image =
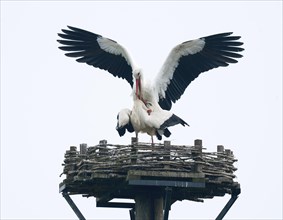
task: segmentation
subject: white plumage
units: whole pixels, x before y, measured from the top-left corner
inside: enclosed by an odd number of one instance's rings
[[[64,55],[71,57],[76,57],[78,62],[86,63],[95,67],[103,69],[115,76],[125,79],[133,89],[133,105],[132,110],[128,109],[122,109],[118,114],[116,129],[122,137],[126,131],[132,132],[135,131],[137,136],[140,131],[149,134],[152,138],[155,134],[160,140],[163,135],[167,137],[171,134],[168,127],[180,124],[184,126],[188,124],[183,120],[169,111],[173,103],[177,101],[182,95],[188,86],[200,73],[222,66],[227,66],[231,63],[237,63],[236,59],[243,56],[237,52],[245,50],[240,47],[243,43],[238,41],[239,36],[231,36],[232,32],[213,35],[194,40],[184,42],[176,46],[172,49],[152,84],[144,80],[142,71],[135,64],[126,49],[115,41],[91,32],[69,26],[69,29],[63,29],[62,33],[58,34],[62,39],[57,41],[63,45],[59,48],[68,52]]]
[[[200,39],[197,40],[191,41],[189,41],[178,45],[173,48],[169,54],[159,73],[158,74],[155,79],[156,91],[161,96],[159,97],[165,98],[165,92],[167,88],[168,85],[172,79],[175,71],[178,66],[181,57],[195,54],[201,51],[203,48],[205,44],[204,40]]]

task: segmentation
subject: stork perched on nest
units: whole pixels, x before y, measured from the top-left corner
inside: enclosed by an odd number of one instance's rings
[[[124,135],[126,131],[135,132],[137,137],[139,132],[143,132],[150,135],[153,143],[153,137],[155,134],[159,140],[163,135],[167,137],[171,134],[168,127],[180,124],[184,126],[188,124],[170,111],[173,102],[174,103],[180,98],[190,83],[202,73],[211,69],[223,66],[227,66],[231,63],[237,63],[236,57],[241,59],[242,55],[238,53],[244,50],[240,47],[243,43],[238,41],[241,36],[232,36],[232,32],[222,33],[184,42],[174,47],[169,54],[159,73],[156,76],[154,81],[150,83],[144,79],[142,70],[136,66],[126,49],[115,41],[91,32],[77,28],[68,26],[69,29],[62,29],[62,33],[57,34],[63,39],[57,41],[64,46],[58,47],[68,53],[64,54],[69,57],[75,57],[78,62],[94,66],[107,71],[113,75],[126,80],[133,89],[133,100],[134,102],[132,110],[128,109],[123,109],[118,113],[117,124],[116,128],[120,136]]]

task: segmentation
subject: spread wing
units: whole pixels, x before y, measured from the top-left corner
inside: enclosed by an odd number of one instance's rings
[[[132,72],[135,67],[133,62],[125,48],[116,42],[112,40],[91,32],[74,27],[68,26],[69,29],[62,29],[62,33],[57,34],[63,39],[57,41],[64,46],[59,47],[61,50],[66,51],[65,55],[69,57],[75,57],[78,62],[83,63],[94,66],[107,71],[113,75],[127,80],[130,85],[133,86],[133,79]]]
[[[243,56],[238,53],[244,50],[244,49],[240,47],[243,43],[238,41],[241,36],[231,36],[231,32],[227,33],[223,33],[209,36],[194,40],[183,42],[172,49],[167,58],[160,71],[155,79],[155,88],[159,98],[159,104],[163,109],[170,110],[173,102],[174,103],[180,98],[190,83],[202,73],[211,69],[223,66],[227,66],[231,63],[237,63],[237,58],[241,58]]]

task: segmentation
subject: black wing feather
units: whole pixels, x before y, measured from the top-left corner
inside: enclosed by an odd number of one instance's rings
[[[122,55],[118,55],[107,52],[101,48],[97,40],[99,38],[103,38],[102,36],[88,31],[73,27],[68,26],[69,30],[65,29],[61,29],[63,33],[60,33],[57,35],[63,39],[57,40],[62,46],[59,47],[59,49],[68,52],[64,54],[69,57],[77,58],[76,61],[81,63],[85,63],[101,69],[105,70],[109,72],[113,75],[127,80],[132,87],[133,85],[133,79],[132,74],[133,68]],[[116,43],[118,42],[108,39],[110,41]]]
[[[174,103],[180,98],[190,83],[202,73],[211,69],[216,68],[222,66],[227,66],[231,63],[235,63],[239,62],[235,59],[243,57],[238,52],[245,50],[239,46],[243,45],[243,43],[238,41],[240,38],[240,36],[230,36],[233,32],[227,32],[229,33],[224,33],[208,36],[200,39],[205,40],[205,44],[201,51],[194,54],[189,54],[185,56],[181,56],[175,69],[172,78],[168,84],[165,93],[165,98],[160,95],[159,104],[163,109],[170,110],[173,102]],[[182,44],[189,42],[187,41]]]

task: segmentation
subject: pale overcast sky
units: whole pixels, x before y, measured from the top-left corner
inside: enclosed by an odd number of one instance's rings
[[[203,139],[203,144],[207,151],[216,151],[216,146],[220,144],[232,150],[239,161],[235,164],[238,169],[236,179],[241,185],[242,193],[227,215],[226,219],[282,219],[282,1],[219,1],[143,2],[45,1],[1,1],[1,219],[76,219],[75,214],[58,191],[58,186],[64,177],[60,177],[65,151],[72,145],[83,143],[94,146],[102,139],[107,139],[109,143],[129,144],[131,138],[129,134],[120,138],[115,129],[117,112],[123,108],[132,108],[131,88],[126,81],[115,78],[108,73],[66,57],[58,48],[57,33],[69,25],[85,29],[115,40],[127,48],[132,57],[148,77],[155,76],[171,49],[181,42],[213,34],[230,31],[241,36],[244,43],[244,56],[237,64],[212,70],[203,74],[189,86],[182,98],[174,106],[172,111],[189,123],[190,127],[177,126],[171,129],[172,135],[169,140],[174,144],[193,144],[194,139]],[[228,196],[208,199],[203,204],[186,201],[176,202],[169,213],[170,219],[214,219],[229,199]],[[128,209],[118,209],[96,208],[94,199],[74,196],[74,200],[87,219],[129,219]],[[150,136],[141,135],[141,141],[150,141]]]

